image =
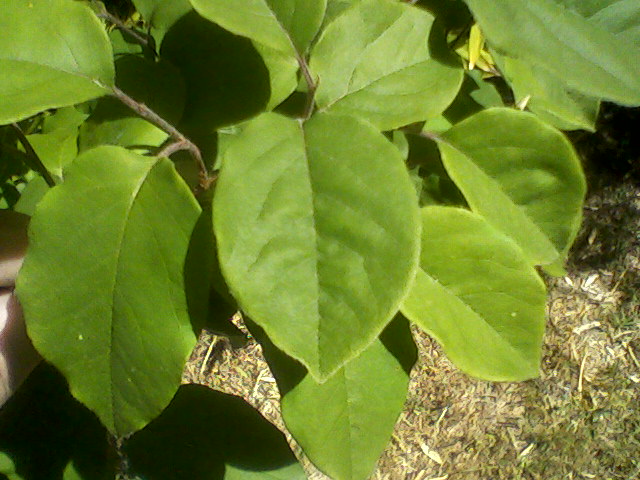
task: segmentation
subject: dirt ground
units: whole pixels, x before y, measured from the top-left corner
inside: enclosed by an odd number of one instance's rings
[[[421,355],[412,373],[408,397],[389,446],[381,458],[372,479],[405,480],[500,480],[504,479],[549,480],[569,479],[630,480],[640,478],[640,255],[640,157],[628,149],[638,141],[620,134],[615,112],[607,118],[607,110],[603,116],[607,123],[597,136],[577,138],[579,150],[587,156],[590,191],[584,212],[584,223],[570,256],[567,276],[560,278],[545,278],[549,287],[548,318],[540,378],[520,383],[493,383],[476,380],[463,374],[448,361],[437,344],[418,330],[413,333]],[[204,334],[185,373],[185,382],[200,383],[243,397],[276,425],[285,430],[278,410],[278,389],[256,342],[237,349],[218,337]],[[602,168],[600,156],[607,156],[607,150],[617,152],[626,149],[619,158],[609,158],[611,165]],[[310,479],[327,478],[306,463]]]

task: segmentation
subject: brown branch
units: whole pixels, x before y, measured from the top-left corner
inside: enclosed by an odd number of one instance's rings
[[[307,119],[312,115],[315,98],[316,91],[318,87],[318,82],[315,81],[312,76],[305,58],[296,52],[296,58],[297,60],[308,87],[307,99],[307,103],[305,107],[304,115],[303,119]]]
[[[212,181],[202,157],[202,155],[198,147],[175,127],[143,103],[138,102],[117,87],[111,87],[112,93],[115,97],[142,117],[168,134],[173,141],[161,149],[156,156],[167,156],[178,151],[183,150],[188,151],[194,160],[199,170],[200,176],[200,186],[206,189],[209,187]]]
[[[24,148],[29,158],[34,162],[35,170],[40,173],[49,187],[53,187],[57,184],[33,148],[29,141],[20,127],[16,122],[11,124],[17,135],[20,142]]]

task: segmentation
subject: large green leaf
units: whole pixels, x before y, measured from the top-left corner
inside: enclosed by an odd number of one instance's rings
[[[309,375],[283,397],[281,403],[283,417],[288,429],[313,463],[334,480],[353,480],[369,478],[380,455],[388,444],[396,421],[404,406],[410,374],[381,340],[377,340],[357,357],[346,364],[324,383],[320,385]],[[403,320],[391,333],[400,349],[399,353],[412,357],[411,364],[417,359],[416,351],[407,322]]]
[[[318,31],[323,21],[327,0],[228,0],[224,1],[212,0],[190,0],[194,8],[203,16],[235,34],[245,36],[269,47],[296,56],[296,52],[303,55]]]
[[[108,87],[113,85],[114,75],[110,43],[102,26],[86,4],[65,0],[3,0],[0,4],[0,95],[2,102],[0,109],[0,124],[18,121],[46,109],[78,103],[107,94]]]
[[[443,347],[448,357],[464,372],[484,379],[498,381],[516,381],[538,376],[542,338],[544,329],[546,292],[542,281],[514,242],[491,226],[480,216],[459,208],[434,206],[422,208],[423,229],[420,268],[411,291],[402,306],[402,313],[435,338]]]
[[[169,160],[140,156],[118,147],[104,146],[81,154],[67,169],[65,182],[49,192],[39,204],[30,226],[30,247],[18,280],[18,293],[24,309],[29,334],[39,352],[65,374],[74,396],[95,412],[106,427],[115,435],[123,436],[143,427],[166,407],[180,383],[182,369],[195,341],[188,314],[184,288],[183,269],[190,236],[199,215],[199,207]]]
[[[417,200],[409,177],[398,150],[370,125],[350,117],[321,113],[305,123],[273,114],[265,114],[250,122],[227,146],[214,200],[214,224],[222,270],[232,292],[248,315],[264,329],[277,346],[306,365],[315,379],[322,381],[371,343],[393,316],[407,291],[417,266],[419,231]]]
[[[470,207],[485,217],[492,225],[516,240],[533,264],[545,265],[560,259],[566,254],[579,228],[586,185],[580,162],[573,148],[564,135],[532,114],[505,108],[492,108],[472,116],[450,129],[440,138],[439,145],[446,170],[464,195]]]
[[[388,130],[439,115],[453,100],[462,82],[463,72],[461,66],[446,57],[443,31],[438,28],[432,30],[434,18],[426,11],[391,0],[363,0],[336,18],[324,31],[313,50],[310,61],[311,72],[319,78],[316,98],[319,108],[339,113],[346,113],[365,118],[382,130]]]
[[[481,27],[489,44],[500,53],[533,65],[539,65],[565,81],[568,86],[587,95],[631,105],[640,105],[640,51],[629,36],[619,36],[565,6],[576,1],[544,0],[465,0]],[[607,4],[616,3],[608,0]]]

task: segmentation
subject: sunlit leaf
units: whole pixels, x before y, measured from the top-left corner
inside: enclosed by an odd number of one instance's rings
[[[110,43],[102,25],[85,3],[65,0],[33,1],[18,0],[0,1],[0,96],[3,102],[0,111],[0,125],[23,119],[46,109],[70,105],[105,95],[114,81],[114,71]]]
[[[68,128],[66,129],[58,129],[50,133],[35,134],[29,135],[27,137],[34,150],[49,173],[58,177],[62,177],[62,169],[76,157],[78,150],[77,144],[78,128]]]
[[[228,0],[223,2],[214,0],[190,0],[195,9],[203,16],[235,34],[242,35],[272,48],[295,56],[296,52],[303,54],[315,36],[323,20],[326,6],[326,0]]]
[[[419,231],[417,201],[414,190],[398,150],[371,126],[350,117],[321,114],[304,123],[273,114],[264,114],[248,124],[226,149],[214,200],[214,224],[222,270],[232,292],[245,312],[264,329],[276,345],[305,364],[316,379],[323,380],[370,344],[395,313],[412,280],[417,262]]]
[[[453,363],[464,372],[487,380],[502,381],[524,380],[538,375],[545,316],[546,291],[542,281],[514,242],[493,228],[478,215],[459,208],[433,206],[422,209],[422,250],[419,270],[414,284],[401,309],[405,316],[438,340]]]
[[[618,35],[564,5],[576,4],[576,0],[466,0],[487,39],[488,44],[501,54],[509,56],[532,65],[539,65],[560,78],[570,87],[586,95],[632,105],[640,105],[640,50],[631,38]],[[621,9],[620,14],[625,15],[627,10]],[[618,3],[607,0],[606,4]]]
[[[504,57],[497,55],[496,59],[501,69],[514,91],[516,103],[527,98],[527,108],[543,120],[560,129],[565,130],[581,129],[595,131],[595,124],[601,100],[580,93],[566,86],[562,78],[549,72],[545,68],[537,66],[509,57]]]
[[[444,43],[444,32],[438,28],[432,29],[434,18],[426,11],[391,0],[364,0],[345,11],[326,27],[311,54],[310,65],[312,73],[318,80],[316,99],[319,109],[359,116],[366,119],[382,130],[388,130],[439,115],[450,104],[459,88],[463,75],[461,65],[447,56],[447,48]]]
[[[18,294],[24,309],[29,334],[38,351],[65,374],[74,396],[96,413],[105,426],[115,435],[122,436],[142,428],[167,405],[179,385],[183,366],[195,342],[188,314],[184,288],[183,269],[190,236],[201,210],[169,160],[140,156],[118,147],[100,147],[81,154],[67,170],[65,182],[50,191],[40,202],[31,222],[29,250],[18,279]]]
[[[529,113],[503,108],[492,108],[473,115],[446,132],[439,142],[443,162],[449,174],[464,195],[471,209],[485,217],[489,223],[515,240],[534,265],[548,264],[564,257],[577,233],[586,186],[579,159],[569,141],[558,131]]]

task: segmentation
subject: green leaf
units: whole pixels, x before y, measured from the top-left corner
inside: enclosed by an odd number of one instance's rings
[[[321,30],[324,30],[324,27],[330,23],[343,12],[354,4],[360,0],[327,0],[327,4]]]
[[[18,212],[31,216],[35,213],[36,206],[49,190],[49,187],[43,177],[38,175],[30,180],[22,191],[20,197],[15,205],[13,209]]]
[[[483,379],[495,381],[518,381],[538,376],[544,328],[546,291],[542,281],[514,242],[493,228],[480,216],[460,208],[433,206],[422,209],[422,250],[419,270],[414,284],[401,309],[404,315],[436,339],[441,344],[450,360],[464,372]]]
[[[182,17],[192,11],[192,8],[189,0],[132,0],[137,10],[147,23],[155,40],[157,45],[160,46],[165,35],[176,22]]]
[[[324,383],[319,384],[309,375],[283,397],[281,403],[282,412],[287,428],[313,463],[334,480],[369,479],[379,457],[389,442],[397,419],[403,409],[408,387],[410,365],[407,370],[381,340],[377,340],[358,356],[346,364]],[[390,332],[403,354],[412,353],[411,366],[418,356],[406,321]]]
[[[144,46],[132,38],[128,33],[125,33],[121,30],[116,28],[107,33],[112,47],[114,58],[117,58],[122,55],[144,55]]]
[[[58,130],[64,130],[77,129],[85,121],[89,114],[81,112],[81,108],[74,106],[70,106],[57,109],[54,113],[45,116],[42,123],[42,133],[46,134],[54,132]]]
[[[372,342],[396,312],[402,297],[406,294],[417,265],[419,230],[417,199],[399,151],[370,125],[350,117],[321,114],[304,123],[274,114],[264,114],[246,125],[243,131],[232,139],[226,149],[214,200],[214,224],[221,267],[230,289],[244,311],[263,328],[278,347],[307,366],[314,378],[323,381]]]
[[[567,7],[575,11],[588,20],[590,24],[607,31],[634,43],[636,47],[640,47],[640,4],[635,0],[563,0],[563,4]]]
[[[64,374],[75,397],[96,413],[112,435],[124,436],[143,427],[166,407],[179,385],[184,364],[195,342],[187,310],[184,288],[183,269],[190,236],[201,210],[169,160],[143,157],[120,148],[105,146],[88,151],[80,156],[66,169],[66,182],[50,191],[40,203],[30,225],[30,247],[18,280],[18,294],[24,309],[29,334],[38,351]]]
[[[296,463],[269,471],[255,471],[239,468],[232,465],[226,465],[225,472],[224,480],[307,480],[307,476],[299,463]],[[262,446],[257,448],[263,448]]]
[[[13,461],[10,456],[3,452],[0,452],[0,474],[5,475],[8,480],[24,480],[24,477],[20,476],[16,471],[16,468]]]
[[[528,64],[542,67],[563,80],[567,86],[587,95],[630,105],[640,105],[640,78],[638,66],[640,62],[640,49],[625,37],[617,36],[563,5],[575,1],[541,0],[465,0],[480,25],[491,47],[501,54],[515,58]]]
[[[448,57],[443,31],[439,28],[432,28],[434,18],[427,12],[412,6],[389,0],[363,0],[337,17],[323,32],[312,52],[310,62],[311,73],[319,79],[316,99],[319,109],[359,116],[371,122],[381,130],[388,130],[439,115],[453,100],[462,82],[463,72],[460,64]]]
[[[257,42],[252,43],[262,58],[268,71],[270,84],[270,98],[264,110],[271,110],[284,101],[296,88],[298,84],[297,74],[299,67],[296,59],[284,53],[261,44]]]
[[[242,35],[276,50],[287,53],[295,57],[297,53],[304,54],[314,38],[323,20],[327,1],[323,0],[228,0],[223,2],[214,0],[190,0],[194,8],[203,16],[235,34]]]
[[[34,150],[48,171],[57,177],[62,178],[62,170],[67,165],[75,158],[78,152],[77,142],[78,138],[78,129],[77,128],[58,129],[50,133],[35,134],[29,135],[27,137]]]
[[[494,57],[514,91],[516,103],[529,99],[526,104],[528,109],[534,113],[541,119],[562,130],[584,129],[590,131],[595,131],[595,125],[601,100],[580,93],[571,88],[567,88],[562,79],[539,66],[535,66],[513,58],[501,56],[497,53]]]
[[[116,82],[119,88],[137,101],[145,104],[170,123],[176,125],[182,115],[186,99],[185,85],[179,71],[166,60],[155,62],[133,55],[125,55],[116,60]],[[80,129],[80,149],[84,150],[104,144],[117,145],[130,148],[139,153],[148,153],[150,149],[160,146],[167,138],[168,134],[141,117],[114,97],[107,97],[99,100],[96,108]]]
[[[153,480],[260,480],[278,479],[305,480],[304,472],[291,451],[284,435],[241,398],[216,391],[204,386],[191,384],[181,386],[172,402],[162,414],[145,429],[135,434],[124,446],[131,463],[131,473]]]
[[[489,223],[515,240],[533,264],[540,265],[552,263],[565,255],[574,239],[580,224],[582,204],[587,187],[578,157],[568,140],[558,131],[529,113],[503,108],[492,108],[471,116],[445,133],[439,141],[439,146],[447,172],[464,195],[471,209],[485,217]]]
[[[66,0],[32,1],[22,0],[4,0],[0,5],[0,94],[3,100],[0,110],[0,124],[11,123],[28,117],[46,109],[70,105],[105,95],[114,81],[114,72],[110,43],[102,25],[85,4]]]

